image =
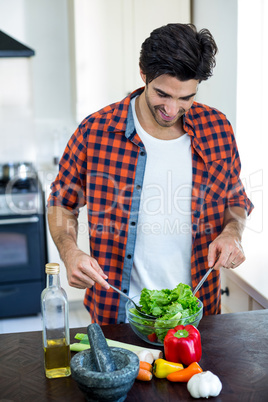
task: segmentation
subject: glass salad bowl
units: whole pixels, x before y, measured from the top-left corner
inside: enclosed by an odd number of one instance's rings
[[[144,341],[151,344],[159,346],[163,346],[165,335],[167,334],[168,330],[173,328],[178,325],[186,325],[190,324],[197,327],[203,315],[203,303],[198,299],[197,301],[199,310],[195,314],[188,316],[179,317],[176,314],[176,319],[161,320],[156,318],[154,319],[144,319],[135,308],[131,301],[127,301],[126,306],[126,313],[127,319],[134,333]],[[136,296],[132,299],[139,305],[139,296]]]

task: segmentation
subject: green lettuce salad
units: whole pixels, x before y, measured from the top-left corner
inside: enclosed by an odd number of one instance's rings
[[[153,315],[157,318],[154,322],[144,319],[134,307],[129,310],[136,317],[132,317],[132,321],[135,321],[135,326],[139,332],[148,337],[149,340],[153,340],[152,334],[159,342],[163,343],[165,335],[169,329],[178,325],[185,325],[195,321],[196,316],[189,318],[199,312],[202,308],[200,305],[197,297],[193,295],[190,285],[180,283],[172,290],[168,289],[158,290],[150,290],[145,288],[142,290],[139,303],[144,313]],[[138,324],[149,326],[147,328]]]

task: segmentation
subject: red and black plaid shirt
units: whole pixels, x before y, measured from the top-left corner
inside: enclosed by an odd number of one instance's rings
[[[131,98],[139,93],[144,89],[139,89],[120,102],[110,105],[84,119],[69,141],[60,163],[59,174],[52,185],[48,205],[57,205],[68,209],[77,215],[81,206],[87,204],[91,254],[109,277],[109,282],[128,293],[134,252],[141,191],[146,163],[146,150],[135,130],[130,103]],[[235,206],[243,207],[249,214],[253,207],[245,192],[239,177],[240,171],[240,160],[232,128],[225,116],[218,111],[202,104],[194,103],[184,117],[184,128],[191,138],[193,187],[192,188],[192,253],[191,264],[192,286],[195,287],[208,269],[207,257],[209,245],[222,231],[225,208]],[[125,321],[125,300],[112,290],[107,291],[97,284],[92,288],[86,290],[84,302],[94,321],[100,324],[107,324]],[[220,272],[214,270],[196,295],[203,301],[205,314],[216,314],[220,312]]]

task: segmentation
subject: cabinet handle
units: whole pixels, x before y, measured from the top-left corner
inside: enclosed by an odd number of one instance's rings
[[[18,289],[16,288],[8,288],[4,289],[1,289],[0,292],[0,298],[4,298],[9,296],[14,295],[18,292]]]
[[[0,221],[0,225],[20,224],[27,223],[34,223],[39,221],[39,218],[35,216],[34,217],[24,218],[18,218],[12,219],[14,218],[8,219],[1,219]]]
[[[223,290],[222,288],[221,291],[221,295],[226,294],[226,296],[229,296],[229,288],[227,287]]]

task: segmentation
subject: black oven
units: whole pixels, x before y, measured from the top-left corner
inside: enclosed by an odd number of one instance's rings
[[[30,174],[31,176],[23,179],[19,178],[9,180],[9,182],[4,181],[0,181],[0,187],[1,191],[0,196],[0,317],[11,317],[37,314],[40,310],[40,295],[45,285],[45,277],[44,268],[47,261],[47,255],[44,208],[44,199],[42,190],[37,175]]]

